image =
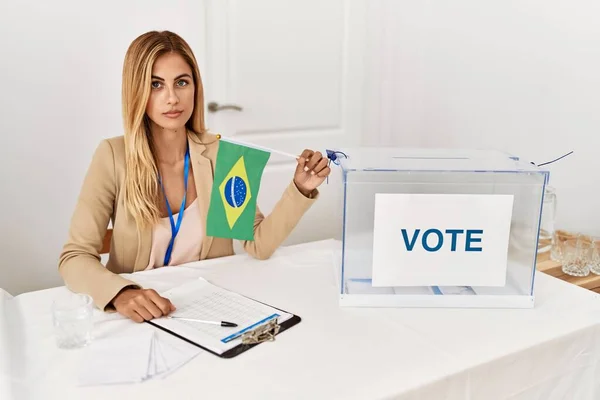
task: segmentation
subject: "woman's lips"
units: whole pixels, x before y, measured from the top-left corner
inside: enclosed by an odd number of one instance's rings
[[[175,118],[179,117],[182,113],[182,111],[169,111],[171,112],[164,113],[162,114],[168,118]]]

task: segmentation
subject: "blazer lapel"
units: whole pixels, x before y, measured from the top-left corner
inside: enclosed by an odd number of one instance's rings
[[[146,269],[149,263],[152,243],[152,230],[150,227],[146,227],[139,232],[138,237],[138,243],[137,252],[134,265],[133,272],[140,271]],[[132,228],[134,232],[137,228],[134,220]]]
[[[200,259],[205,259],[212,244],[213,238],[206,235],[206,224],[214,176],[214,169],[211,160],[204,154],[206,150],[206,146],[199,141],[193,133],[188,139],[190,153],[190,157],[193,167],[193,172],[202,220],[198,222],[203,223],[205,233],[202,244]]]

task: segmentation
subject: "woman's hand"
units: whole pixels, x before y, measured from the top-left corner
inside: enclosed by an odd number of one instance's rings
[[[312,150],[306,149],[298,159],[297,162],[297,167],[294,176],[294,182],[301,193],[307,197],[319,186],[322,184],[331,171],[328,165],[328,159],[319,152],[313,152]]]
[[[176,310],[173,305],[168,299],[161,297],[154,289],[139,289],[129,288],[122,291],[113,299],[112,304],[119,313],[139,323],[166,315]]]

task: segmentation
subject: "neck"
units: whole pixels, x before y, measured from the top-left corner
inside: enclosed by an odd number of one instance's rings
[[[185,128],[174,130],[165,129],[154,125],[151,130],[151,134],[155,155],[159,163],[164,164],[175,164],[182,161],[184,159],[187,148],[187,132]]]

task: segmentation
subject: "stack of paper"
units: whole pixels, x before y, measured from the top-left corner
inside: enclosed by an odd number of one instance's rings
[[[187,343],[175,337],[157,332],[155,328],[143,326],[144,329],[132,329],[126,333],[94,341],[85,351],[80,363],[78,380],[80,385],[96,385],[141,382],[148,379],[157,378],[162,378],[174,371],[195,357],[202,350],[197,347]]]

